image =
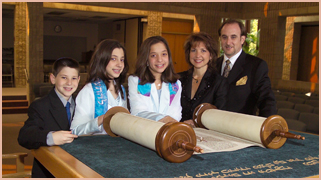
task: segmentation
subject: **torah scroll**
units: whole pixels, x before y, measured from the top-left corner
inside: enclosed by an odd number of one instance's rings
[[[122,107],[113,107],[107,111],[107,112],[104,116],[103,126],[108,135],[115,137],[115,136],[119,136],[137,143],[141,145],[156,151],[161,157],[170,162],[180,163],[186,161],[192,156],[194,152],[204,152],[200,148],[196,146],[196,138],[195,133],[193,129],[190,125],[180,122],[174,122],[166,123],[158,122],[151,120],[135,116],[129,114],[128,110]]]
[[[281,116],[277,115],[273,115],[267,118],[256,116],[237,113],[216,109],[216,107],[212,105],[207,103],[203,103],[195,109],[193,119],[196,126],[219,132],[241,138],[257,143],[259,143],[268,148],[277,149],[281,147],[285,143],[287,138],[305,139],[303,137],[288,132],[288,126],[285,120]]]

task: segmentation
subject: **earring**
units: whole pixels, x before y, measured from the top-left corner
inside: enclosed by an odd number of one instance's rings
[[[149,63],[147,61],[147,66],[149,66]]]

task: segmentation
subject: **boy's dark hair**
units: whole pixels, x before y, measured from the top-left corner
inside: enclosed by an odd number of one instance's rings
[[[147,64],[149,60],[150,50],[151,46],[160,42],[164,43],[168,53],[169,62],[168,66],[164,71],[161,76],[161,80],[164,82],[168,83],[175,83],[179,77],[178,74],[175,73],[172,60],[171,53],[169,46],[167,42],[163,37],[159,36],[154,36],[150,37],[145,40],[144,41],[141,46],[137,57],[136,68],[134,75],[138,76],[141,80],[140,84],[152,83],[156,80],[154,76],[147,65]]]
[[[192,67],[193,67],[193,65],[190,61],[190,49],[196,46],[201,42],[203,42],[206,48],[209,52],[212,59],[209,60],[208,65],[208,69],[215,71],[216,69],[216,61],[218,54],[218,46],[215,40],[208,34],[204,32],[200,32],[196,33],[192,33],[191,35],[189,35],[184,44],[185,58],[186,62]]]
[[[71,58],[67,57],[63,57],[58,59],[54,62],[54,63],[52,67],[52,72],[55,77],[56,77],[59,72],[65,67],[73,68],[77,70],[78,71],[78,75],[79,75],[80,67],[79,62]]]
[[[121,84],[125,82],[126,78],[126,75],[128,71],[129,67],[126,55],[126,50],[125,48],[119,41],[111,39],[105,39],[100,42],[96,47],[91,58],[89,65],[89,69],[87,79],[85,84],[90,83],[99,79],[101,79],[106,85],[108,90],[108,83],[111,79],[107,73],[106,68],[108,64],[111,59],[112,53],[115,48],[119,48],[123,50],[124,52],[124,67],[119,77],[114,79],[116,83],[115,88],[116,94],[120,90],[122,98],[124,98],[124,95],[122,90],[121,89]]]
[[[239,25],[241,31],[241,35],[239,36],[245,36],[246,38],[247,34],[246,29],[244,25],[241,21],[233,19],[229,19],[224,22],[223,23],[219,29],[218,30],[218,34],[220,38],[221,34],[221,31],[224,25],[229,24],[238,24],[238,27]]]

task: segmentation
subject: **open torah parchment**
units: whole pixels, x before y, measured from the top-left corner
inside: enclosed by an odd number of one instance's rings
[[[218,132],[217,131],[209,130],[202,128],[194,128],[197,140],[197,144],[195,144],[204,150],[203,154],[204,153],[207,153],[233,151],[241,149],[252,146],[259,146],[263,148],[265,148],[262,144],[237,137]]]

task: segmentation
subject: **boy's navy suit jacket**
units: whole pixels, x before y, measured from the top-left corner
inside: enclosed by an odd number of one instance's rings
[[[67,114],[66,110],[63,104],[53,88],[49,93],[49,94],[36,101],[32,102],[28,109],[28,114],[29,118],[25,122],[24,126],[20,130],[18,138],[18,141],[20,145],[28,149],[37,149],[41,146],[47,146],[47,135],[50,131],[69,130],[70,126],[68,121]],[[40,162],[36,158],[34,160],[32,171],[32,177],[53,177],[48,170],[44,168]]]

